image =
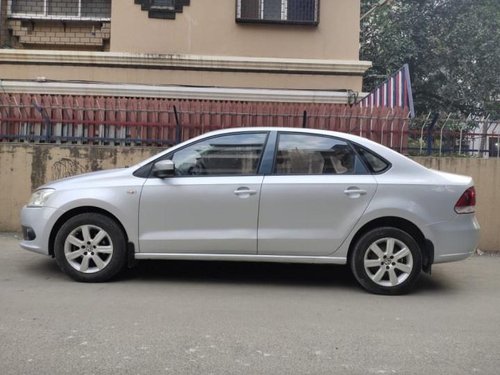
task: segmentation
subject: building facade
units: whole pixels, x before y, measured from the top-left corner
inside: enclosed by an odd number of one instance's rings
[[[293,96],[295,90],[301,90],[298,101],[304,100],[305,93],[310,99],[334,103],[347,103],[349,92],[360,92],[362,83],[362,76],[371,63],[359,60],[359,0],[112,0],[1,0],[1,45],[6,48],[0,49],[0,79],[5,80],[73,82],[130,85],[210,87],[255,90],[285,90]],[[258,94],[264,100],[268,96]]]

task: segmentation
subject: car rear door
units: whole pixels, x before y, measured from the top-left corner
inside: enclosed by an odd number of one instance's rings
[[[311,256],[327,256],[335,252],[347,237],[366,209],[377,188],[376,180],[367,170],[359,157],[349,143],[335,137],[313,134],[302,133],[280,132],[277,141],[277,151],[272,173],[264,178],[261,193],[258,234],[258,255]]]

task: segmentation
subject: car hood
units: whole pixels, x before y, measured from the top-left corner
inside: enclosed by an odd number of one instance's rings
[[[92,184],[98,186],[103,184],[103,182],[114,180],[114,179],[132,175],[130,168],[121,168],[119,169],[114,169],[92,172],[66,178],[50,182],[38,188],[38,189],[45,188],[61,189],[71,187],[86,185]]]

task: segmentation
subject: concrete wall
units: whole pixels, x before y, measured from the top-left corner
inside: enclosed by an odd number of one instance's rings
[[[88,146],[28,145],[0,144],[0,231],[20,231],[20,209],[28,200],[33,190],[49,181],[87,172],[118,167],[130,166],[160,151],[160,149],[150,148],[131,148]]]
[[[154,148],[121,148],[101,146],[69,146],[0,144],[0,231],[19,231],[19,211],[29,198],[32,191],[37,187],[49,181],[82,173],[92,171],[132,165],[160,151]],[[473,176],[478,195],[477,206],[477,215],[482,228],[480,246],[481,250],[500,250],[500,237],[498,213],[500,209],[500,159],[430,158],[415,158],[422,164],[435,169]]]

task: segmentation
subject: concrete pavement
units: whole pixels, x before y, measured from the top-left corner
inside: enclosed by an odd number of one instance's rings
[[[0,374],[325,374],[499,374],[500,365],[500,257],[484,255],[461,262],[435,266],[431,277],[424,275],[414,293],[408,296],[388,297],[371,295],[359,289],[347,268],[335,266],[188,262],[144,262],[114,282],[102,284],[83,284],[74,282],[61,273],[52,259],[20,250],[13,235],[0,235]]]

